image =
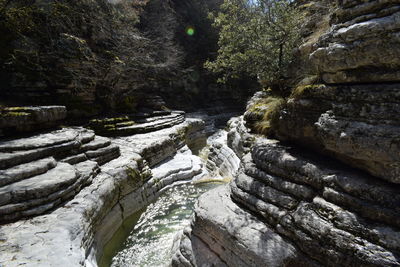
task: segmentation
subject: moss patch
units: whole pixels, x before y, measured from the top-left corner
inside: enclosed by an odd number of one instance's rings
[[[318,90],[322,90],[326,88],[326,86],[322,84],[317,84],[313,85],[304,85],[296,87],[292,92],[290,96],[290,98],[298,99],[306,97],[311,95],[312,93],[317,91]]]
[[[128,116],[122,116],[120,117],[109,118],[99,119],[94,119],[90,121],[88,127],[93,130],[98,134],[105,134],[109,135],[118,130],[118,128],[123,127],[127,127],[131,126],[135,124],[135,122],[131,120]]]
[[[136,184],[141,185],[139,184],[143,183],[143,178],[138,170],[130,167],[127,167],[126,169],[126,173],[131,180],[132,181]]]
[[[245,116],[247,126],[251,128],[255,133],[267,135],[271,135],[273,127],[277,122],[279,118],[280,111],[285,107],[286,101],[284,97],[273,95],[268,96],[259,100],[247,109]]]
[[[282,109],[285,107],[286,101],[284,98],[280,97],[268,97],[265,102],[266,107],[265,111],[261,120],[255,124],[255,129],[257,133],[267,135],[267,136],[272,135],[274,126],[275,126],[279,118],[279,115]]]
[[[4,117],[18,117],[29,116],[30,114],[31,113],[23,112],[8,112],[6,113],[2,113],[1,116]]]

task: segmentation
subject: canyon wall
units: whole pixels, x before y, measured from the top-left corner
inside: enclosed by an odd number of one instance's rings
[[[400,91],[400,81],[398,74],[400,39],[400,7],[398,1],[367,1],[345,0],[336,2],[338,7],[330,17],[331,26],[311,47],[307,61],[317,78],[315,84],[303,84],[295,89],[280,111],[272,129],[277,141],[256,136],[250,152],[242,156],[239,172],[228,186],[208,192],[199,199],[191,227],[186,229],[172,261],[172,266],[202,266],[211,262],[218,266],[400,266],[400,172],[400,123],[399,119]]]

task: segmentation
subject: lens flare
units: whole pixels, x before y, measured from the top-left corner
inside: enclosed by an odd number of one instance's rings
[[[186,30],[186,34],[190,36],[193,36],[195,33],[195,29],[192,27],[187,27]]]

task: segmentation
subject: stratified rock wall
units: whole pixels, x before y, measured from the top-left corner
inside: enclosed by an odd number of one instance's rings
[[[312,53],[310,57],[311,63],[322,76],[323,80],[327,83],[348,83],[385,82],[400,81],[400,75],[399,69],[400,65],[400,7],[399,2],[395,0],[366,1],[350,0],[352,1],[339,1],[339,8],[334,14],[332,23],[334,24],[331,31],[321,37],[318,42],[316,51]]]
[[[400,266],[400,164],[400,123],[399,119],[400,89],[399,67],[400,63],[399,21],[400,9],[399,2],[387,0],[378,1],[338,0],[338,8],[332,16],[332,28],[320,37],[310,56],[309,64],[321,75],[323,84],[302,86],[295,89],[280,113],[273,130],[275,135],[280,141],[255,137],[256,141],[248,154],[244,149],[239,171],[229,186],[211,191],[200,198],[191,227],[185,230],[172,261],[173,266],[283,266]],[[232,132],[231,144],[243,144],[246,135],[239,123],[238,130]],[[245,117],[248,122],[256,115],[248,112]]]
[[[352,166],[368,171],[369,173],[382,179],[396,183],[400,183],[400,120],[399,112],[400,108],[400,83],[387,84],[344,85],[328,86],[310,86],[303,91],[299,97],[289,99],[286,107],[281,113],[278,126],[275,130],[279,138],[283,140],[290,140],[304,146],[309,147],[333,156]]]
[[[71,127],[53,131],[33,134],[29,137],[0,142],[0,230],[0,266],[10,266],[28,265],[33,266],[96,266],[104,246],[111,238],[125,218],[138,211],[155,199],[166,189],[176,183],[190,180],[204,175],[203,163],[199,157],[192,155],[187,145],[199,144],[205,139],[204,122],[196,119],[184,119],[183,113],[179,113],[181,121],[166,122],[163,118],[152,117],[151,122],[142,123],[142,129],[148,126],[163,124],[162,128],[149,128],[146,133],[111,139],[95,135],[92,130]]]
[[[400,139],[399,135],[400,125],[399,117],[400,97],[400,78],[398,69],[400,65],[400,5],[398,1],[385,0],[381,1],[339,1],[339,7],[332,16],[332,26],[330,31],[320,37],[315,50],[310,56],[310,63],[322,77],[322,81],[330,85],[311,85],[298,87],[288,101],[287,108],[282,111],[276,131],[278,138],[292,141],[305,146],[310,146],[319,151],[333,156],[352,166],[365,170],[371,174],[391,182],[400,183]]]
[[[66,118],[67,114],[66,108],[63,106],[40,106],[36,107],[12,107],[0,108],[0,136],[11,136],[19,133],[30,132],[36,130],[41,130],[57,126],[60,122],[62,120]]]

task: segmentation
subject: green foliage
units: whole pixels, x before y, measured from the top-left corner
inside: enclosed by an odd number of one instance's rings
[[[210,61],[206,63],[206,67],[215,72],[220,72],[223,76],[221,80],[225,81],[230,78],[236,78],[246,74],[256,77],[262,85],[272,87],[273,89],[282,87],[286,78],[289,65],[293,60],[293,49],[296,48],[300,40],[300,26],[302,18],[301,13],[295,5],[289,0],[260,0],[256,1],[240,0],[225,0],[222,6],[222,11],[215,15],[211,15],[214,20],[214,26],[220,28],[218,58],[214,61]]]

